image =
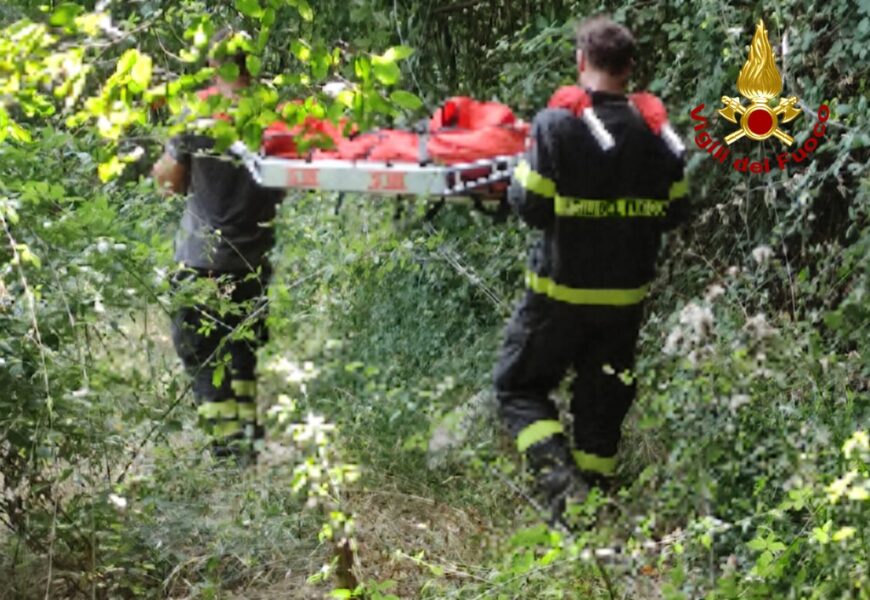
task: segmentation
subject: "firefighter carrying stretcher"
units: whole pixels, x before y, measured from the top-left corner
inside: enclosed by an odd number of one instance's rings
[[[509,201],[523,221],[542,232],[531,251],[526,280],[527,290],[509,322],[494,377],[500,416],[526,458],[540,491],[557,521],[569,500],[581,501],[591,486],[604,484],[614,475],[622,422],[635,396],[635,386],[626,374],[632,370],[645,297],[652,280],[662,232],[676,226],[686,217],[687,205],[682,144],[670,126],[662,103],[649,93],[625,95],[636,46],[631,32],[603,16],[582,22],[577,31],[577,58],[579,85],[560,89],[534,120],[527,158],[517,167],[509,192]],[[570,398],[571,439],[550,396],[571,367],[575,372]]]
[[[188,195],[175,246],[175,258],[180,267],[171,280],[173,292],[177,295],[197,282],[208,284],[195,301],[180,297],[172,319],[172,337],[176,350],[192,380],[192,388],[200,419],[212,438],[211,450],[214,457],[252,464],[263,439],[263,430],[257,419],[256,390],[257,349],[267,340],[267,288],[271,273],[269,255],[274,243],[274,233],[271,222],[285,193],[260,187],[244,165],[212,150],[216,141],[209,134],[192,131],[175,136],[168,142],[165,153],[154,167],[154,176],[163,192]],[[210,65],[216,69],[225,64],[235,64],[239,75],[231,81],[216,75],[214,86],[200,92],[200,98],[223,97],[233,102],[250,83],[245,52],[241,45],[246,35],[228,29],[215,36],[210,53]],[[219,114],[216,118],[230,118]]]

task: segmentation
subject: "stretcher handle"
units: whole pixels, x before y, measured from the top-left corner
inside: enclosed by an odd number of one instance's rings
[[[252,177],[257,184],[262,186],[263,180],[260,171],[259,157],[248,149],[242,140],[238,140],[232,144],[228,150],[229,154],[240,160],[250,173]]]

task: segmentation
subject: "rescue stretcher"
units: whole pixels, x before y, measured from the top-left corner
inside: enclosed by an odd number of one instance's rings
[[[257,183],[266,188],[361,193],[385,196],[411,196],[447,199],[466,199],[470,197],[483,197],[495,199],[503,195],[514,169],[522,158],[522,154],[498,156],[469,162],[446,165],[364,160],[360,161],[336,159],[296,159],[267,156],[249,151],[240,141],[231,146],[231,153],[243,161]]]
[[[382,130],[347,136],[335,124],[323,119],[307,119],[304,123],[291,127],[279,122],[266,130],[260,152],[251,152],[241,141],[234,144],[229,151],[243,162],[259,184],[266,188],[324,191],[389,196],[410,196],[447,201],[473,201],[480,209],[484,200],[499,201],[504,210],[507,188],[515,168],[520,163],[528,142],[529,124],[517,119],[510,107],[494,102],[482,102],[466,97],[452,97],[416,130]],[[564,86],[553,95],[548,106],[568,110],[583,120],[604,152],[614,145],[614,140],[593,110],[591,98],[585,90],[576,86]],[[669,124],[663,103],[651,94],[642,92],[629,95],[629,101],[653,132],[661,136],[675,154],[685,151],[682,143]],[[330,148],[304,152],[296,145],[299,139],[328,140]]]
[[[291,126],[278,121],[266,129],[259,152],[252,152],[239,141],[231,147],[230,152],[243,161],[255,180],[263,187],[277,189],[321,191],[429,199],[439,203],[472,201],[480,209],[484,202],[504,202],[509,182],[526,146],[529,124],[517,119],[510,107],[494,102],[482,102],[466,97],[455,97],[449,99],[428,119],[407,130],[384,129],[357,133],[325,119],[308,117],[301,123]]]

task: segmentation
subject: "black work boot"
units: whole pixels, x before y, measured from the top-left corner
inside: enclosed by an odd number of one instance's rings
[[[570,504],[582,504],[588,495],[589,487],[576,470],[570,466],[556,467],[538,478],[539,486],[546,497],[547,507],[551,515],[548,523],[552,528],[558,524],[568,527],[565,518],[566,507]]]
[[[548,524],[553,527],[558,523],[565,525],[563,516],[568,503],[582,503],[589,492],[589,488],[570,459],[565,440],[563,436],[555,436],[530,447],[527,451],[528,462],[536,482],[537,491],[543,496],[544,506],[550,513]]]

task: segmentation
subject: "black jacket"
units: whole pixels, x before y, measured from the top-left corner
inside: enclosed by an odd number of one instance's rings
[[[245,166],[225,155],[217,155],[211,152],[215,140],[208,136],[190,133],[172,137],[166,149],[174,159],[185,166],[189,175],[189,190],[187,203],[175,244],[175,259],[190,267],[221,272],[240,272],[253,271],[265,264],[274,242],[273,222],[277,207],[284,195],[283,191],[263,188],[257,184]]]
[[[675,226],[686,217],[687,205],[682,146],[671,132],[671,140],[653,132],[625,95],[592,92],[592,107],[578,116],[567,109],[545,109],[533,121],[531,145],[526,160],[517,168],[509,193],[509,200],[523,220],[532,226],[543,230],[543,236],[532,249],[527,283],[531,289],[560,301],[578,305],[630,306],[640,304],[652,279],[662,232]]]

